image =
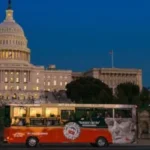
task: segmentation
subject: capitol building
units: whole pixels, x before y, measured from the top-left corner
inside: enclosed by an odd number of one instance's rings
[[[11,6],[11,1],[8,2],[8,7],[6,11],[6,16],[4,20],[0,25],[0,98],[7,100],[12,99],[17,99],[21,100],[35,98],[33,99],[38,99],[45,94],[45,91],[50,92],[56,91],[65,90],[66,84],[82,76],[91,76],[100,79],[107,84],[112,88],[115,88],[119,84],[123,82],[127,82],[128,81],[133,82],[140,86],[140,90],[142,87],[142,69],[130,69],[108,68],[94,68],[88,71],[84,72],[72,72],[72,70],[61,70],[57,69],[55,65],[50,65],[46,70],[44,66],[36,66],[30,63],[30,55],[31,51],[28,45],[28,41],[23,30],[19,24],[14,20],[13,12],[14,12]]]

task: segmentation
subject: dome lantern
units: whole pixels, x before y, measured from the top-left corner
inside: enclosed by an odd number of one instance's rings
[[[13,18],[13,12],[11,2],[11,0],[8,0],[8,7],[6,11],[6,17],[5,21],[10,21],[15,22]]]

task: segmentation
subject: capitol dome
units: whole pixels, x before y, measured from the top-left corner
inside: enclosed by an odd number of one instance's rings
[[[25,38],[24,36],[24,32],[20,25],[18,24],[13,20],[4,20],[4,22],[0,23],[0,34],[11,34],[15,36],[16,35],[21,36]]]
[[[16,23],[13,17],[13,11],[11,7],[11,1],[9,0],[8,7],[6,11],[6,17],[4,21],[0,24],[0,60],[6,60],[10,59],[17,60],[30,61],[30,50],[27,46],[28,41],[27,40],[24,34],[24,32],[20,25]]]

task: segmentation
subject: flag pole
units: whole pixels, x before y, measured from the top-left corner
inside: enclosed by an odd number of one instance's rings
[[[111,54],[112,64],[112,68],[114,68],[114,53],[112,49],[112,56]]]

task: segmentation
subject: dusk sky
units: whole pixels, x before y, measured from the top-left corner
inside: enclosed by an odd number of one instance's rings
[[[111,67],[111,59],[109,52],[112,48],[114,51],[114,66],[117,68],[137,68],[143,70],[143,80],[144,86],[150,86],[150,0],[12,0],[12,7],[14,11],[14,17],[17,23],[19,23],[23,28],[28,41],[28,46],[31,50],[31,64],[48,66],[50,64],[55,64],[60,69],[71,69],[74,71],[86,71],[92,68]],[[7,0],[0,0],[0,23],[5,19],[5,11],[7,7]]]

